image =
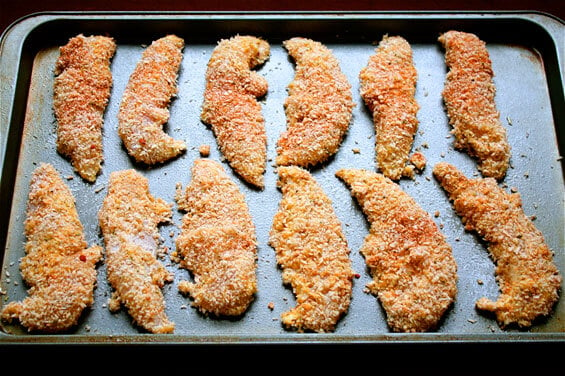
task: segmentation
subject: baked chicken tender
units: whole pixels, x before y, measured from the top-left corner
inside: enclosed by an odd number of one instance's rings
[[[27,208],[27,217],[24,224],[26,239],[25,249],[26,255],[21,259],[20,268],[23,279],[29,285],[28,296],[22,302],[12,302],[5,306],[1,316],[3,320],[11,321],[17,318],[29,331],[58,332],[68,330],[77,324],[83,311],[93,303],[93,293],[96,283],[96,264],[101,259],[102,249],[98,246],[87,247],[82,226],[76,210],[74,197],[53,166],[49,164],[41,164],[34,172],[31,179]]]
[[[183,141],[174,139],[163,131],[163,125],[169,121],[169,107],[172,99],[177,93],[177,79],[182,59],[182,50],[184,46],[184,40],[174,35],[169,35],[155,41],[144,50],[141,58],[130,77],[123,95],[118,115],[118,133],[128,152],[136,161],[151,165],[165,162],[176,157],[186,150],[186,145]]]
[[[168,318],[165,312],[165,304],[161,289],[165,282],[171,282],[173,277],[156,258],[159,248],[160,235],[157,228],[158,224],[170,221],[172,214],[172,207],[161,199],[153,197],[150,193],[147,179],[134,169],[111,172],[108,191],[99,213],[99,221],[106,247],[105,259],[108,280],[114,290],[109,306],[110,311],[117,311],[121,304],[125,306],[136,324],[153,333],[169,333],[174,331],[174,324]]]
[[[331,50],[319,42],[304,38],[296,37],[282,43],[296,63],[294,80],[288,85],[288,96],[284,104],[287,121],[287,130],[281,134],[277,144],[277,155],[276,162],[278,166],[294,165],[306,168],[323,162],[336,153],[349,127],[354,105],[352,98],[351,86],[346,77],[342,72],[338,61]]]
[[[501,292],[497,300],[493,301],[485,297],[479,299],[476,303],[477,309],[493,312],[502,328],[515,323],[521,327],[529,327],[537,317],[548,315],[559,298],[559,292],[561,277],[553,259],[552,253],[545,242],[543,235],[523,211],[519,193],[509,194],[499,187],[493,178],[468,179],[455,167],[447,163],[439,163],[434,166],[433,173],[453,202],[454,209],[461,218],[466,230],[475,232],[488,243],[487,249],[496,265],[495,274]]]
[[[434,330],[454,300],[457,292],[457,267],[451,247],[429,214],[421,208],[413,198],[406,193],[395,183],[381,174],[361,169],[341,169],[335,174],[348,185],[370,224],[369,232],[360,251],[364,258],[374,280],[367,285],[368,291],[378,297],[386,313],[388,325],[394,332],[421,332]]]
[[[268,89],[267,80],[251,69],[261,65],[270,57],[270,46],[265,40],[251,36],[242,36],[238,35],[229,39],[221,40],[213,51],[207,66],[205,91],[201,115],[201,121],[211,126],[217,140],[221,152],[235,172],[247,182],[259,188],[264,188],[264,174],[266,166],[266,150],[267,140],[264,121],[261,106],[257,99],[265,95]]]
[[[81,177],[89,182],[94,182],[100,172],[103,159],[103,148],[102,137],[104,118],[104,113],[110,98],[113,81],[110,66],[110,62],[116,50],[116,44],[112,38],[103,36],[92,36],[86,37],[81,34],[70,39],[68,43],[60,48],[60,54],[56,62],[55,72],[53,106],[57,124],[57,151],[70,159],[71,163]]]
[[[445,60],[449,70],[447,74],[443,94],[444,101],[450,123],[453,127],[452,133],[455,137],[454,147],[467,151],[470,156],[475,157],[478,161],[478,168],[485,177],[490,177],[500,180],[504,178],[508,167],[511,153],[507,138],[506,131],[499,119],[500,115],[495,105],[495,94],[496,90],[493,80],[494,73],[486,44],[474,34],[455,31],[448,31],[440,36],[438,40],[445,49]]]
[[[220,316],[237,316],[243,314],[253,300],[257,289],[256,271],[257,245],[254,225],[243,195],[236,184],[226,174],[220,163],[210,160],[200,159],[195,161],[192,170],[192,180],[183,192],[178,186],[176,201],[180,209],[186,212],[182,221],[181,233],[176,241],[176,251],[173,256],[179,258],[181,266],[192,272],[195,282],[183,281],[179,282],[179,291],[189,294],[193,299],[193,303],[202,313]]]
[[[360,83],[360,93],[365,103],[373,115],[373,119],[376,135],[376,154],[377,164],[383,175],[393,180],[398,180],[404,175],[412,176],[407,165],[415,134],[418,128],[417,114],[419,107],[415,97],[417,78],[417,72],[413,62],[411,45],[403,38],[398,36],[384,36],[375,52],[369,59],[367,66],[362,69],[359,75]]]
[[[283,196],[275,215],[270,233],[269,243],[275,249],[277,261],[283,270],[282,275],[283,283],[291,285],[296,298],[297,306],[281,315],[282,323],[287,327],[294,328],[299,331],[330,332],[334,330],[339,319],[349,308],[352,292],[352,279],[354,275],[349,257],[350,251],[339,220],[334,211],[331,201],[308,171],[296,166],[278,167],[279,183]]]

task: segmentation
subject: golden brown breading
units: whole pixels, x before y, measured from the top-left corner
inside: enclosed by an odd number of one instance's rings
[[[186,212],[182,222],[182,230],[176,242],[177,249],[173,256],[179,258],[181,266],[193,272],[195,282],[181,281],[178,289],[184,293],[188,293],[194,299],[193,304],[202,312],[221,316],[225,315],[234,316],[243,314],[252,301],[257,290],[256,271],[256,252],[257,245],[254,225],[243,195],[236,184],[227,176],[220,163],[210,160],[200,159],[195,161],[192,170],[192,181],[183,192],[178,188],[176,199],[180,209]]]
[[[553,254],[546,244],[543,235],[523,212],[521,201],[519,194],[509,194],[499,187],[493,178],[468,179],[455,167],[446,163],[437,163],[434,168],[433,173],[448,194],[456,212],[461,218],[466,230],[474,231],[488,243],[488,250],[496,265],[495,271],[501,294],[495,302],[485,297],[478,300],[476,304],[478,309],[494,312],[500,325],[504,328],[512,323],[527,328],[539,316],[548,315],[559,296],[561,277],[553,261]]]
[[[86,37],[82,34],[70,39],[68,43],[60,48],[60,55],[56,63],[55,72],[53,105],[57,123],[57,148],[58,152],[70,158],[72,164],[82,178],[93,183],[101,169],[101,164],[103,160],[103,147],[102,140],[103,116],[110,97],[113,82],[110,67],[110,61],[116,51],[116,44],[112,38],[101,36],[94,36]]]
[[[317,332],[328,332],[333,331],[340,317],[347,312],[351,300],[353,271],[349,257],[350,251],[339,220],[334,212],[331,201],[308,171],[296,166],[282,167],[278,167],[279,183],[283,196],[272,224],[269,241],[271,246],[275,249],[277,261],[283,270],[282,274],[283,282],[291,285],[296,296],[297,306],[281,315],[282,322],[285,326],[295,328],[300,331],[309,330]]]
[[[262,188],[266,162],[266,134],[263,115],[257,98],[264,96],[269,88],[266,80],[252,69],[264,63],[270,57],[270,45],[265,41],[256,37],[239,35],[232,38],[221,40],[213,51],[207,67],[206,78],[206,86],[200,119],[211,126],[223,155],[236,173],[249,183]]]
[[[133,169],[111,172],[108,191],[99,214],[99,221],[106,247],[106,262],[108,279],[114,291],[109,307],[113,311],[118,310],[121,303],[126,307],[134,322],[152,333],[169,333],[174,331],[174,323],[170,322],[165,312],[165,303],[160,288],[167,282],[171,282],[173,277],[157,259],[156,254],[159,250],[160,235],[157,229],[158,224],[170,221],[172,214],[171,206],[161,199],[155,198],[149,192],[148,180]]]
[[[404,38],[397,36],[384,36],[375,52],[369,59],[367,66],[362,69],[359,75],[361,96],[372,113],[376,135],[376,153],[377,165],[385,176],[393,180],[399,180],[404,173],[405,167],[409,159],[409,155],[418,126],[417,114],[419,106],[415,99],[417,72],[413,63],[411,46]]]
[[[2,319],[7,320],[17,319],[30,331],[57,332],[66,330],[76,325],[83,311],[93,303],[93,293],[96,283],[96,265],[102,254],[102,249],[98,246],[87,247],[83,232],[83,227],[76,211],[74,197],[53,166],[49,164],[41,164],[34,172],[31,179],[25,228],[27,240],[25,246],[26,256],[21,259],[20,268],[24,280],[30,287],[29,296],[20,302],[11,302],[2,310]]]
[[[386,312],[389,327],[395,332],[421,332],[435,329],[444,314],[454,301],[457,291],[457,266],[450,246],[429,214],[420,207],[417,202],[392,181],[380,174],[366,170],[348,169],[340,169],[335,175],[345,182],[360,205],[370,225],[370,233],[366,236],[361,252],[374,280],[366,286],[370,292],[378,296]]]
[[[331,50],[319,42],[304,38],[296,37],[282,43],[296,63],[294,80],[288,85],[288,96],[284,103],[287,120],[287,130],[281,134],[277,144],[277,154],[276,163],[281,166],[288,165],[295,165],[303,167],[312,166],[323,162],[336,153],[344,136],[348,130],[354,104],[352,99],[351,86],[346,77],[342,72],[338,62]]]
[[[495,102],[495,88],[493,80],[493,72],[490,57],[485,43],[473,34],[455,31],[450,31],[441,35],[438,40],[445,47],[445,61],[450,70],[447,74],[443,95],[450,123],[453,127],[452,132],[456,139],[454,144],[456,148],[465,150],[478,160],[478,168],[485,177],[492,177],[499,180],[504,178],[509,162],[511,151],[507,140],[506,131],[500,122],[499,115]]]
[[[174,35],[169,35],[153,42],[143,53],[141,58],[131,76],[123,95],[118,116],[119,123],[118,132],[128,152],[136,161],[151,165],[164,162],[179,155],[186,150],[186,145],[183,141],[174,139],[163,131],[163,126],[169,119],[170,114],[168,108],[172,98],[177,92],[177,78],[182,58],[182,50],[184,46],[184,40]]]

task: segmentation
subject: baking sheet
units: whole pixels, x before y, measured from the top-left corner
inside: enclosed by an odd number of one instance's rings
[[[526,214],[536,216],[535,224],[545,235],[561,274],[565,274],[563,166],[560,156],[558,130],[565,126],[563,112],[562,51],[554,45],[563,39],[563,23],[539,14],[391,14],[257,14],[247,15],[213,14],[39,14],[23,20],[3,36],[1,70],[15,73],[2,76],[2,118],[7,121],[2,129],[2,211],[11,213],[3,221],[0,308],[11,301],[24,299],[27,291],[19,272],[19,260],[24,254],[23,225],[30,174],[40,162],[52,162],[73,192],[88,244],[103,244],[96,215],[104,198],[110,172],[133,167],[149,179],[151,193],[173,204],[176,183],[189,184],[191,164],[199,157],[198,147],[203,144],[211,145],[210,159],[219,160],[245,196],[256,225],[258,241],[258,294],[245,315],[232,319],[218,319],[201,315],[177,289],[178,281],[191,277],[166,255],[161,261],[176,277],[163,288],[169,318],[176,323],[175,334],[149,334],[132,325],[126,310],[111,314],[106,306],[111,293],[103,261],[99,266],[94,305],[84,314],[78,326],[69,333],[51,335],[27,333],[20,325],[1,323],[0,343],[101,343],[238,343],[444,341],[549,341],[565,339],[565,304],[561,298],[552,314],[527,330],[499,328],[493,317],[475,311],[474,302],[483,295],[495,300],[498,294],[493,264],[482,242],[474,234],[466,232],[431,172],[434,164],[443,160],[454,164],[468,176],[477,175],[476,163],[463,152],[455,150],[441,96],[445,75],[444,53],[436,39],[439,33],[453,28],[477,33],[487,44],[495,72],[496,102],[512,148],[511,167],[502,185],[508,190],[519,190]],[[344,184],[334,176],[336,170],[349,167],[375,169],[374,132],[371,117],[359,95],[358,75],[381,38],[384,34],[404,36],[412,45],[418,77],[417,92],[419,128],[412,150],[424,153],[428,163],[423,173],[399,183],[428,213],[440,213],[435,219],[451,243],[458,268],[458,295],[436,331],[428,333],[391,333],[387,326],[384,312],[375,296],[363,292],[371,277],[359,252],[369,225]],[[281,42],[296,35],[320,40],[333,50],[351,84],[356,105],[348,134],[334,158],[311,171],[333,202],[349,245],[353,267],[360,277],[354,280],[352,305],[333,333],[297,333],[281,327],[280,314],[296,305],[292,291],[283,285],[273,249],[268,245],[268,233],[281,196],[276,186],[276,141],[286,125],[283,105],[295,68]],[[199,121],[206,65],[217,40],[240,33],[262,37],[271,44],[271,58],[257,70],[269,83],[269,92],[261,101],[268,139],[268,159],[264,191],[257,190],[243,183],[222,159],[211,129]],[[114,82],[104,124],[104,161],[102,173],[94,184],[85,183],[74,171],[69,162],[55,151],[56,124],[52,109],[53,68],[58,55],[58,47],[78,33],[90,34],[103,33],[115,37],[118,47],[111,66]],[[132,163],[117,135],[117,115],[123,90],[144,48],[155,39],[172,32],[185,39],[177,99],[172,102],[170,119],[165,129],[172,137],[187,141],[188,151],[174,161],[148,168]],[[173,223],[160,227],[165,246],[172,252],[183,213],[173,206]],[[8,43],[18,39],[21,43],[8,49]],[[503,24],[511,30],[496,31]]]

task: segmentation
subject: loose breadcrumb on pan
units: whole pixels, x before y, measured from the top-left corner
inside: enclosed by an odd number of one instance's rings
[[[130,77],[122,98],[118,115],[118,132],[128,153],[137,161],[150,165],[161,163],[176,157],[186,150],[186,145],[183,141],[174,139],[163,131],[163,125],[170,119],[169,107],[171,100],[177,93],[177,78],[182,58],[182,50],[184,46],[184,40],[174,35],[169,35],[155,41],[148,47],[144,51],[141,58]]]
[[[468,231],[474,231],[488,243],[487,249],[496,265],[495,273],[500,289],[500,294],[497,300],[493,301],[485,297],[479,299],[476,304],[478,309],[493,312],[502,328],[516,323],[519,327],[530,327],[536,318],[550,314],[553,307],[559,298],[559,290],[562,279],[556,266],[553,261],[553,254],[545,242],[543,235],[523,211],[519,193],[507,193],[498,186],[494,178],[485,178],[469,179],[455,167],[447,163],[439,163],[434,166],[433,174],[448,194],[453,203],[454,208]]]
[[[306,168],[323,162],[336,153],[349,127],[352,116],[352,112],[355,105],[352,99],[351,85],[341,70],[339,62],[331,50],[321,43],[305,38],[296,37],[282,43],[296,63],[294,80],[288,85],[288,96],[284,104],[287,121],[287,130],[282,133],[277,143],[277,155],[276,162],[278,166],[295,165]]]
[[[172,214],[171,206],[161,199],[153,197],[149,191],[148,180],[134,169],[111,172],[109,181],[108,192],[99,211],[99,221],[106,247],[105,258],[108,280],[114,290],[109,306],[110,310],[115,311],[122,305],[126,307],[135,323],[152,333],[170,333],[174,331],[174,324],[168,318],[165,311],[165,304],[161,289],[165,282],[171,282],[173,277],[155,257],[159,251],[160,235],[157,228],[158,224],[170,221]]]
[[[68,157],[76,170],[83,179],[90,182],[94,182],[100,172],[103,159],[103,149],[102,138],[104,115],[110,97],[113,81],[110,66],[110,62],[116,50],[116,44],[112,38],[103,36],[94,36],[86,37],[81,34],[70,39],[68,43],[60,48],[60,54],[56,62],[53,98],[53,106],[57,124],[57,149],[59,153]]]
[[[10,302],[2,311],[2,319],[10,321],[16,319],[30,331],[55,332],[65,331],[76,325],[84,309],[92,305],[94,299],[93,294],[97,279],[96,266],[102,255],[102,249],[98,246],[87,247],[83,232],[83,228],[76,210],[74,196],[51,164],[41,164],[33,173],[31,180],[27,208],[27,216],[25,222],[25,233],[27,240],[25,246],[26,255],[21,259],[20,268],[24,281],[29,285],[28,296],[22,302]]]
[[[199,159],[195,161],[192,170],[192,180],[185,190],[178,188],[176,198],[179,208],[186,212],[182,221],[181,233],[176,241],[176,251],[173,257],[180,260],[180,265],[191,271],[195,282],[183,281],[179,282],[179,290],[190,295],[194,305],[203,313],[218,316],[237,316],[243,314],[253,300],[257,290],[256,269],[257,245],[254,225],[243,195],[236,184],[228,177],[220,163],[212,160]]]
[[[270,245],[275,249],[277,261],[282,268],[283,282],[291,286],[296,297],[296,307],[282,314],[281,319],[285,326],[300,331],[329,332],[333,331],[339,319],[347,312],[351,301],[353,272],[349,256],[350,251],[339,220],[334,211],[331,201],[308,171],[296,166],[280,166],[278,170],[279,176],[279,184],[283,196],[273,220],[269,240]]]
[[[263,188],[263,177],[266,166],[266,150],[267,140],[264,121],[261,106],[257,99],[265,95],[269,89],[266,79],[251,69],[264,63],[270,57],[270,47],[267,42],[257,37],[238,35],[229,39],[224,39],[220,41],[214,50],[207,66],[205,91],[201,115],[201,120],[205,123],[210,125],[215,135],[221,152],[235,172],[247,182],[259,188]]]
[[[417,114],[419,106],[415,98],[417,74],[413,61],[411,45],[401,36],[384,36],[374,53],[369,59],[367,66],[362,69],[359,75],[361,95],[373,116],[376,138],[376,152],[377,166],[385,176],[393,180],[398,180],[403,176],[418,126]]]
[[[443,94],[444,101],[450,123],[453,127],[452,133],[455,137],[455,147],[466,151],[478,160],[478,167],[484,177],[492,177],[498,180],[503,179],[508,168],[511,152],[507,139],[506,131],[499,119],[500,115],[496,107],[495,98],[496,89],[493,80],[494,75],[489,54],[485,43],[474,34],[455,31],[448,31],[440,36],[438,40],[445,49],[445,58],[446,64],[449,68],[446,78]]]
[[[345,182],[360,205],[370,225],[369,232],[360,251],[364,258],[374,280],[367,285],[368,290],[379,298],[386,313],[389,327],[396,332],[421,332],[435,330],[444,314],[454,301],[457,291],[457,267],[451,247],[429,214],[422,209],[416,202],[395,183],[381,174],[367,170],[353,169],[342,169],[337,171],[336,176]]]

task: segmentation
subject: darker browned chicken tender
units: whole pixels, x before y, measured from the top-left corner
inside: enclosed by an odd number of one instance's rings
[[[457,292],[457,267],[451,247],[429,214],[418,205],[415,200],[402,190],[398,184],[380,174],[371,171],[356,169],[341,169],[335,174],[347,184],[360,205],[370,225],[370,231],[364,241],[361,252],[374,280],[366,286],[370,292],[378,296],[386,313],[389,327],[396,332],[420,332],[434,330],[454,300]]]
[[[53,105],[57,123],[57,148],[58,152],[70,158],[71,163],[81,177],[90,182],[94,182],[101,169],[103,158],[102,134],[103,130],[103,116],[109,100],[113,81],[110,66],[110,62],[116,50],[116,44],[112,38],[103,36],[94,36],[86,37],[82,34],[70,39],[68,43],[60,48],[60,55],[56,63],[55,72]]]
[[[478,168],[485,177],[492,177],[499,180],[504,178],[508,167],[511,153],[507,139],[506,132],[499,119],[499,114],[495,102],[495,94],[496,90],[493,80],[494,75],[489,54],[485,43],[474,34],[455,31],[449,31],[439,36],[439,42],[445,47],[445,60],[449,70],[447,74],[443,95],[450,123],[453,127],[452,133],[455,137],[455,147],[466,151],[478,160]]]
[[[545,242],[543,235],[523,211],[519,193],[509,194],[499,187],[493,178],[468,179],[455,167],[447,163],[438,163],[434,168],[433,173],[448,194],[456,212],[461,218],[466,230],[474,231],[488,243],[488,250],[496,265],[495,271],[501,294],[495,302],[485,297],[478,300],[476,304],[478,309],[495,313],[499,324],[503,327],[513,324],[523,327],[530,327],[536,318],[550,314],[553,307],[559,298],[559,291],[562,278],[553,260],[553,254]]]
[[[25,221],[25,233],[27,240],[25,246],[26,255],[21,259],[20,268],[24,280],[30,287],[28,291],[29,296],[20,302],[10,302],[2,311],[2,320],[17,320],[30,331],[55,332],[65,331],[76,325],[83,311],[93,303],[93,293],[96,283],[97,274],[95,268],[102,255],[102,249],[98,245],[87,248],[82,225],[76,210],[74,197],[53,166],[49,164],[41,164],[32,175],[28,200],[27,217]]]
[[[232,38],[221,40],[214,50],[207,66],[206,79],[206,85],[201,115],[201,120],[211,126],[217,140],[221,152],[235,172],[247,182],[259,188],[263,188],[263,176],[266,166],[266,149],[267,141],[264,120],[261,110],[261,105],[256,99],[265,95],[268,89],[268,84],[265,79],[252,69],[264,63],[270,57],[270,46],[265,40],[251,36],[242,36],[238,35]]]

